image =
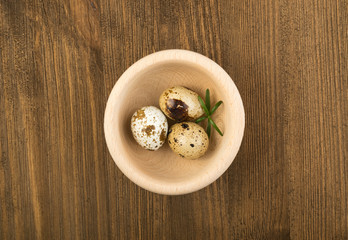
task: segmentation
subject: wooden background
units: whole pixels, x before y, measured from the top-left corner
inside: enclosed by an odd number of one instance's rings
[[[0,0],[0,239],[295,239],[348,239],[348,27],[348,3],[344,0],[263,0],[230,1],[226,0],[172,0],[168,1],[152,0],[32,0]],[[241,93],[246,110],[246,127],[245,136],[238,156],[225,174],[209,187],[192,194],[181,196],[163,196],[143,190],[128,180],[115,165],[108,152],[103,134],[103,115],[109,93],[121,74],[138,59],[156,51],[173,48],[188,49],[201,53],[217,62],[230,74]]]

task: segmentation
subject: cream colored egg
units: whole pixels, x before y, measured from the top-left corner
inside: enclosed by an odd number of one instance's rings
[[[183,122],[175,124],[169,129],[168,134],[168,143],[171,148],[174,152],[178,154],[182,157],[190,159],[196,159],[204,155],[208,148],[209,144],[209,140],[208,136],[204,130],[201,126],[195,123],[191,122]]]
[[[184,87],[180,86],[176,86],[168,89],[164,91],[161,95],[159,100],[159,104],[161,109],[166,115],[168,117],[173,120],[181,122],[182,121],[192,121],[202,116],[204,112],[202,108],[198,99],[198,94]]]
[[[133,136],[139,145],[146,149],[154,151],[160,148],[164,143],[166,139],[167,134],[168,126],[167,120],[164,114],[157,108],[153,106],[146,106],[136,111],[133,115],[131,119],[131,128]]]

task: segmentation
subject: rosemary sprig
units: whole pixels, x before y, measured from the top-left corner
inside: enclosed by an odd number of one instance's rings
[[[210,121],[208,121],[207,126],[207,134],[210,139],[211,131],[211,125]]]
[[[212,115],[223,102],[221,101],[217,102],[211,110],[210,107],[210,93],[209,89],[206,89],[205,103],[203,100],[199,95],[198,98],[198,99],[205,113],[205,116],[203,116],[197,119],[196,122],[197,123],[198,123],[206,119],[208,119],[207,128],[207,134],[210,138],[211,132],[211,126],[222,136],[224,135],[212,119],[211,117]]]

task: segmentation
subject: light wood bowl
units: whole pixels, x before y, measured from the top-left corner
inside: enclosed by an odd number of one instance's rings
[[[229,75],[217,64],[208,58],[195,52],[183,50],[165,50],[146,56],[131,66],[120,78],[115,85],[109,97],[105,111],[104,128],[107,145],[112,157],[119,168],[128,178],[138,185],[150,191],[162,194],[173,195],[185,194],[199,190],[212,183],[226,171],[236,156],[242,141],[245,123],[245,115],[242,100],[236,87]],[[213,128],[209,149],[204,156],[196,160],[183,159],[172,152],[167,143],[157,151],[148,151],[139,146],[133,138],[130,127],[131,116],[136,110],[144,106],[152,105],[159,108],[159,96],[167,88],[178,85],[187,87],[195,91],[204,98],[206,89],[210,88],[212,105],[220,100],[224,102],[212,117],[224,133],[222,138]],[[174,123],[169,121],[170,125]]]

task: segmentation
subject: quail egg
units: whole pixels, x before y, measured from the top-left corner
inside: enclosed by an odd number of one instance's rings
[[[195,123],[191,122],[183,122],[175,124],[169,129],[168,134],[168,143],[171,149],[182,157],[190,159],[196,159],[204,155],[207,150],[209,145],[209,141],[208,136],[204,130],[201,126]]]
[[[153,151],[159,149],[164,143],[166,139],[167,134],[168,126],[167,120],[164,114],[157,108],[153,106],[147,106],[137,110],[133,115],[131,119],[131,129],[133,136],[138,144],[144,148],[148,150],[152,150]]]
[[[167,117],[173,120],[181,122],[182,121],[192,121],[202,116],[204,112],[202,108],[198,99],[198,94],[184,87],[180,86],[176,86],[168,89],[163,92],[160,97],[159,103],[161,110],[165,113]]]

